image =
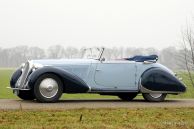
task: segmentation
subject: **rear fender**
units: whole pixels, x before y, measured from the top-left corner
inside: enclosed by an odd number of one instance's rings
[[[146,70],[142,75],[139,83],[140,87],[140,91],[143,93],[181,93],[186,91],[186,86],[173,75],[167,71],[161,68],[153,68]]]

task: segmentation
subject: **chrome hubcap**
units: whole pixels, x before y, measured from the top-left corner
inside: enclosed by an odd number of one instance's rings
[[[162,96],[162,94],[160,93],[150,93],[150,97],[151,96],[154,98],[158,98]]]
[[[51,98],[53,97],[57,94],[58,90],[58,86],[59,88],[57,81],[56,81],[52,78],[47,78],[43,80],[42,80],[39,87],[39,90],[42,96],[46,98]]]

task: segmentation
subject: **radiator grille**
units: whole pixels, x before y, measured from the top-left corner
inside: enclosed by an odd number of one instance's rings
[[[19,81],[18,86],[18,88],[23,89],[21,88],[26,88],[23,86],[25,86],[30,70],[30,65],[29,61],[27,62],[26,62],[23,69],[22,74]]]

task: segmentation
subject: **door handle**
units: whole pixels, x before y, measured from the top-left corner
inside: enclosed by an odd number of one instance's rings
[[[100,69],[96,69],[96,71],[102,71]]]

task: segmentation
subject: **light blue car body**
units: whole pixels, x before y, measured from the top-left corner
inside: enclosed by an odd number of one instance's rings
[[[48,66],[55,67],[61,69],[78,76],[79,77],[90,87],[88,92],[94,92],[90,89],[99,89],[102,91],[133,91],[139,91],[140,86],[139,81],[140,83],[141,76],[146,70],[154,67],[158,67],[172,74],[174,74],[171,70],[164,66],[158,63],[151,63],[139,62],[124,60],[117,60],[103,61],[92,59],[58,59],[56,60],[33,60],[31,61],[35,64],[39,64],[44,65],[41,67]]]
[[[186,91],[186,86],[176,77],[175,73],[166,67],[158,63],[157,64],[158,56],[154,55],[148,56],[138,56],[131,58],[124,58],[118,59],[106,60],[103,55],[104,49],[96,49],[100,52],[97,56],[91,54],[92,56],[86,54],[87,58],[77,59],[54,59],[32,60],[28,61],[15,71],[10,81],[10,85],[13,90],[20,98],[25,99],[36,99],[42,102],[54,102],[59,99],[60,95],[63,93],[97,93],[103,95],[115,95],[119,97],[124,100],[132,100],[138,93],[142,93],[143,97],[147,100],[156,102],[163,101],[167,94],[177,94],[182,93]],[[91,48],[88,52],[94,53]],[[57,96],[55,99],[55,95]]]

